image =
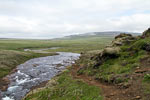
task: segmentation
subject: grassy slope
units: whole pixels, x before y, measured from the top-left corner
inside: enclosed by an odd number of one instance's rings
[[[56,85],[51,85],[46,88],[42,89],[41,90],[34,93],[29,94],[24,100],[102,100],[102,96],[100,96],[101,91],[100,90],[100,89],[95,86],[89,86],[86,82],[85,84],[82,80],[78,80],[72,79],[72,76],[71,76],[69,71],[65,71],[65,72],[61,74],[61,75],[57,77],[57,79],[54,84]]]
[[[79,74],[84,74],[88,75],[93,76],[96,78],[106,81],[111,82],[111,78],[113,78],[115,76],[123,74],[128,74],[133,72],[135,68],[140,66],[140,60],[145,57],[148,56],[146,51],[142,49],[142,46],[145,44],[149,44],[150,42],[149,38],[147,39],[141,39],[137,41],[132,43],[129,46],[129,44],[122,46],[121,45],[121,50],[119,54],[121,56],[117,57],[119,58],[109,59],[102,64],[102,65],[95,69],[94,67],[93,69],[93,62],[95,62],[95,61],[90,59],[92,56],[96,56],[92,53],[90,56],[90,53],[84,55],[82,59],[80,60],[80,64],[82,64],[87,67],[79,71]],[[125,81],[127,80],[120,79],[118,76],[118,81]],[[86,58],[87,58],[89,59],[85,59]]]
[[[95,56],[96,58],[97,54],[90,53],[84,54],[81,58],[79,62],[79,66],[84,66],[78,72],[79,76],[81,74],[94,77],[95,79],[106,83],[119,85],[120,84],[124,87],[127,88],[125,87],[129,84],[132,86],[128,87],[130,91],[128,91],[128,92],[131,96],[130,100],[131,99],[136,98],[136,94],[138,99],[138,96],[144,98],[141,100],[149,100],[150,94],[150,72],[150,68],[149,59],[147,58],[150,58],[149,52],[147,52],[144,48],[144,47],[146,44],[150,44],[150,39],[148,38],[144,38],[146,39],[140,39],[131,43],[132,44],[127,44],[123,46],[121,46],[121,50],[118,58],[111,58],[104,62],[101,66],[97,66],[97,68],[94,68],[93,63],[95,63],[95,60],[91,60],[91,57]],[[142,64],[142,59],[144,59],[146,58],[149,60],[147,60],[143,63]],[[130,87],[133,88],[134,87],[134,91],[133,89],[130,90]],[[137,72],[137,73],[134,72],[138,71]],[[134,86],[134,85],[136,85],[138,86]]]
[[[137,52],[136,53],[131,51],[132,52],[126,51],[126,50],[131,47],[127,45],[121,47],[122,51],[121,49],[120,56],[117,58],[113,59],[109,59],[102,64],[102,65],[95,69],[94,67],[93,69],[93,64],[94,60],[91,60],[89,54],[85,54],[80,62],[80,64],[84,64],[86,67],[86,65],[89,67],[83,68],[85,69],[79,71],[79,74],[83,74],[83,73],[88,75],[95,76],[95,78],[96,78],[106,81],[111,82],[111,77],[112,79],[113,75],[118,75],[127,73],[131,73],[129,72],[133,70],[131,69],[135,69],[134,68],[139,66],[139,62],[140,58],[144,57],[146,54],[147,53],[143,50],[140,50]],[[132,45],[136,45],[139,44],[137,43],[142,41],[140,41],[136,42]],[[85,59],[86,56],[86,58],[88,57],[89,59]],[[95,55],[90,54],[93,56]],[[122,81],[119,79],[118,79],[118,80]]]

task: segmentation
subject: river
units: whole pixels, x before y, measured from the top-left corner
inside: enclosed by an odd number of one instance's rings
[[[50,80],[52,78],[57,75],[68,66],[76,62],[74,61],[78,59],[79,59],[80,54],[74,53],[62,52],[58,52],[59,55],[50,56],[37,58],[32,59],[18,66],[17,67],[17,72],[14,73],[8,76],[10,83],[8,87],[7,91],[5,91],[1,93],[2,97],[2,100],[21,100],[30,90],[33,86],[36,86],[42,83],[43,82]]]

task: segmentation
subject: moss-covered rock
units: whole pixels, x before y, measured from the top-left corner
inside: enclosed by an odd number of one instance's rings
[[[118,55],[120,50],[120,48],[118,47],[108,47],[104,49],[103,54],[104,56],[104,54],[113,55]]]
[[[137,39],[130,34],[120,33],[122,34],[120,34],[117,36],[116,36],[114,41],[112,41],[112,46],[121,46],[128,43],[129,43],[133,41]]]
[[[122,33],[118,35],[114,38],[116,39],[126,37],[132,37],[132,35],[130,34]]]
[[[120,48],[118,47],[106,47],[108,48],[104,48],[99,54],[92,58],[95,58],[92,60],[95,60],[93,64],[93,68],[97,68],[105,62],[106,60],[115,58],[119,57]]]

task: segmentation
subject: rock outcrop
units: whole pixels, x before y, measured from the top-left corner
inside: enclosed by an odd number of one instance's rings
[[[91,57],[97,61],[93,63],[94,67],[95,68],[96,68],[104,63],[107,59],[111,59],[119,57],[120,47],[121,46],[127,44],[125,43],[129,43],[137,39],[130,34],[120,33],[122,34],[120,34],[117,36],[116,36],[114,41],[111,42],[113,43],[109,46],[108,46],[101,51],[97,56],[93,57]]]
[[[150,38],[150,28],[149,28],[145,31],[144,31],[141,37],[142,39],[149,38]],[[142,47],[143,50],[150,51],[150,41],[149,43],[148,41],[144,43]]]
[[[104,49],[102,53],[102,55],[113,55],[117,56],[119,54],[120,48],[118,47],[108,47]]]
[[[132,43],[132,42],[137,40],[141,38],[137,37],[135,37],[130,34],[120,33],[122,34],[117,35],[110,45],[105,48],[97,55],[91,58],[95,60],[94,64],[93,62],[94,68],[96,68],[103,64],[106,60],[115,58],[119,57],[120,47],[120,46],[124,46],[123,45]],[[143,35],[141,37],[145,38],[146,37],[150,37],[150,28],[144,32],[143,31]],[[143,47],[144,50],[149,51],[150,51],[150,44],[145,44]]]
[[[144,31],[142,36],[141,37],[143,38],[150,37],[150,28],[149,28],[145,31]]]
[[[114,41],[112,41],[112,46],[121,46],[127,43],[129,43],[135,40],[137,38],[134,37],[130,34],[121,33],[120,35],[116,36]]]
[[[119,53],[120,49],[119,47],[108,47],[104,49],[95,57],[97,58],[93,57],[96,61],[97,62],[94,62],[93,66],[94,64],[94,68],[98,68],[98,66],[102,65],[106,60],[111,58],[115,58],[119,57]]]

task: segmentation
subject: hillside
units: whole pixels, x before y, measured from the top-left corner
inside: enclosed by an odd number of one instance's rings
[[[77,75],[81,76],[82,74],[84,80],[86,78],[84,77],[92,78],[94,82],[95,81],[99,83],[98,87],[102,88],[103,92],[104,100],[149,100],[150,96],[150,65],[149,61],[150,57],[149,52],[150,54],[150,29],[149,29],[144,32],[142,36],[136,37],[131,36],[133,35],[127,34],[121,34],[115,37],[115,39],[110,46],[108,46],[103,50],[99,53],[93,55],[89,53],[85,54],[83,54],[77,66],[78,66]]]
[[[72,100],[149,100],[150,96],[150,60],[150,29],[149,29],[144,32],[142,36],[133,36],[130,34],[121,34],[115,37],[111,44],[102,50],[96,51],[89,51],[85,53],[83,53],[78,61],[71,67],[66,71],[49,82],[48,83],[44,88],[36,89],[27,95],[26,99],[24,100],[50,100],[48,99],[57,100],[67,100],[65,99]]]

